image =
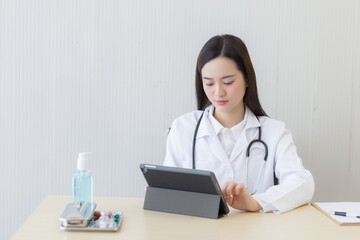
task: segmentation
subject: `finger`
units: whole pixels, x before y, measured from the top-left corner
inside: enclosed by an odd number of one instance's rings
[[[226,191],[226,190],[230,182],[226,182],[222,188],[222,191],[225,195]]]
[[[233,205],[234,201],[234,198],[232,197],[226,197],[226,201],[230,206]]]
[[[233,196],[234,191],[233,193],[233,191],[236,186],[236,183],[234,182],[230,182],[225,190],[226,191],[226,195],[231,196]]]
[[[234,202],[234,197],[231,193],[231,195],[224,193],[224,195],[226,202],[230,205],[232,205]]]
[[[245,189],[245,188],[243,184],[240,183],[236,185],[236,188],[235,186],[233,193],[234,191],[234,195],[236,195],[241,194],[239,193]]]

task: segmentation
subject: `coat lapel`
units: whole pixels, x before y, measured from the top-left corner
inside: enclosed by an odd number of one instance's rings
[[[218,138],[215,134],[213,130],[211,136],[210,134],[209,142],[209,146],[210,150],[214,156],[216,156],[219,160],[224,161],[228,161],[229,159],[228,155],[226,153],[224,148]]]
[[[209,106],[205,111],[198,130],[197,139],[204,137],[208,137],[208,142],[209,150],[214,156],[222,161],[227,160],[229,159],[221,143],[215,133],[210,123],[208,118],[209,110]]]

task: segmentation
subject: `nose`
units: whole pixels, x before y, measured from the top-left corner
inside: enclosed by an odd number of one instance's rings
[[[215,91],[214,89],[215,93],[214,91],[215,96],[220,97],[226,96],[225,95],[225,91],[222,85],[220,84],[215,84]]]

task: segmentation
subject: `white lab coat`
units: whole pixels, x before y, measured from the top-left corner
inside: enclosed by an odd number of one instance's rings
[[[314,181],[310,172],[303,167],[302,161],[299,157],[296,150],[291,133],[285,128],[285,124],[277,120],[271,119],[267,117],[259,117],[259,121],[250,109],[246,107],[247,120],[246,125],[235,145],[235,146],[229,158],[214,131],[211,125],[208,117],[211,107],[210,105],[205,111],[198,130],[195,149],[196,169],[208,170],[214,172],[221,187],[228,181],[234,181],[245,184],[250,192],[256,192],[253,196],[262,207],[264,212],[272,211],[281,213],[290,210],[307,203],[311,200],[314,192]],[[193,111],[177,118],[173,122],[168,136],[166,154],[164,165],[188,168],[192,168],[192,145],[195,126],[203,111]],[[246,170],[245,163],[247,147],[251,141],[258,138],[258,127],[261,126],[262,135],[261,139],[268,145],[268,156],[266,164],[264,160],[264,146],[259,143],[255,143],[251,148],[248,164],[248,180],[246,181]],[[279,181],[279,185],[274,186],[274,171]],[[264,165],[263,175],[261,170]]]

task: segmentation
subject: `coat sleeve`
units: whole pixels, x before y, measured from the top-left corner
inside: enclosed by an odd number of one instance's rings
[[[188,168],[192,168],[192,143],[194,132],[195,127],[199,118],[203,111],[192,111],[194,112],[187,113],[179,117],[173,121],[172,125],[167,137],[166,148],[166,152],[165,159],[163,165],[166,166]]]
[[[276,213],[280,213],[288,211],[305,204],[311,201],[314,193],[315,186],[312,174],[304,168],[302,162],[297,153],[296,148],[291,133],[283,126],[280,130],[281,134],[275,147],[275,165],[274,169],[276,175],[279,180],[279,184],[271,187],[262,193],[256,194],[253,196],[262,207],[264,212],[268,212],[271,211]]]
[[[176,120],[175,122],[174,120],[168,134],[166,144],[166,152],[165,159],[163,165],[165,166],[178,167],[182,167],[181,157],[181,152],[178,147],[180,146],[179,137],[179,127]]]

